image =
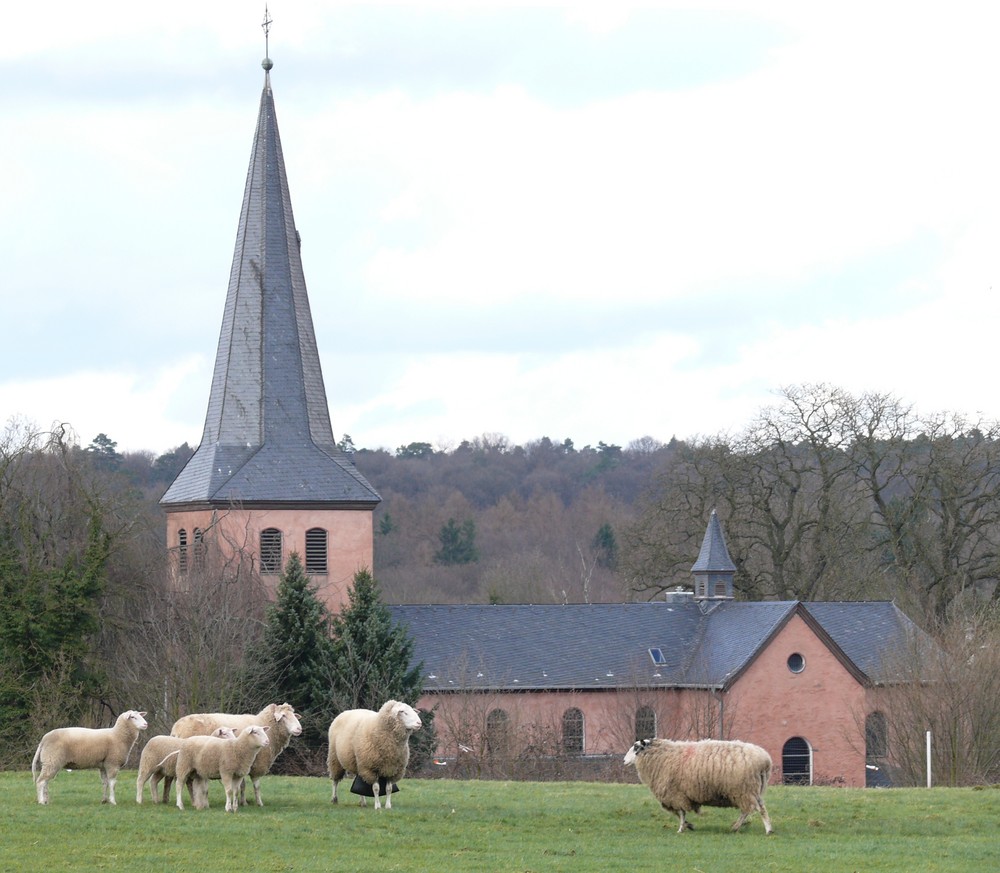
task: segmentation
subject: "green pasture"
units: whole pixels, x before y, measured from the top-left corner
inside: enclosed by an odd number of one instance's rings
[[[170,805],[135,804],[135,771],[125,771],[117,783],[117,807],[103,806],[97,771],[61,772],[50,784],[50,805],[38,806],[30,773],[0,772],[0,871],[127,870],[131,873],[199,870],[310,871],[365,870],[445,873],[473,871],[681,871],[721,873],[728,871],[889,871],[958,873],[1000,870],[1000,789],[867,790],[773,786],[765,795],[776,832],[767,838],[757,817],[739,834],[729,832],[734,810],[707,808],[693,820],[696,830],[678,836],[675,818],[663,812],[645,787],[634,784],[405,780],[391,812],[360,808],[342,783],[340,805],[332,806],[328,779],[272,777],[262,780],[265,808],[248,807],[227,815],[220,783],[212,783],[210,810],[182,812]]]

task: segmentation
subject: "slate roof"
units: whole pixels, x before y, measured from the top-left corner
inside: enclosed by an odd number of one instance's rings
[[[881,652],[903,644],[907,634],[919,632],[891,602],[806,604],[795,601],[757,602],[727,602],[707,606],[696,603],[663,603],[532,605],[399,605],[389,607],[395,621],[405,627],[414,641],[414,663],[423,662],[426,691],[491,690],[516,691],[611,689],[619,687],[726,688],[738,678],[770,640],[797,613],[829,636],[831,647],[861,681],[880,682]],[[658,666],[650,656],[650,648],[660,648],[666,662]]]
[[[707,573],[733,573],[736,569],[728,551],[721,525],[715,509],[712,509],[699,554],[690,572]]]
[[[204,430],[199,448],[159,501],[169,507],[205,504],[270,504],[374,506],[382,499],[337,446],[333,435],[292,210],[268,67],[265,80],[240,216],[237,237]]]

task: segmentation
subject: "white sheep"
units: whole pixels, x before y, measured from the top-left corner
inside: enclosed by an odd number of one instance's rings
[[[376,810],[381,810],[379,779],[383,779],[386,787],[386,809],[391,809],[392,784],[402,778],[409,760],[409,736],[423,725],[416,711],[406,703],[389,699],[377,712],[365,709],[345,710],[334,719],[328,731],[329,748],[327,761],[329,776],[333,780],[332,803],[338,803],[337,791],[339,783],[347,772],[353,774],[372,785]],[[366,804],[363,797],[360,804]]]
[[[252,782],[257,806],[263,806],[260,788],[260,778],[269,771],[274,761],[287,746],[292,736],[299,736],[302,732],[301,721],[290,704],[270,704],[256,714],[201,713],[185,716],[175,722],[171,730],[171,735],[177,737],[206,736],[221,726],[230,726],[237,730],[253,725],[267,727],[270,745],[258,754],[248,775]],[[245,805],[245,785],[240,785],[240,804]]]
[[[767,835],[772,832],[771,822],[763,801],[763,795],[770,777],[772,762],[770,755],[759,746],[737,741],[705,740],[694,742],[678,742],[661,739],[645,739],[635,743],[624,757],[624,764],[634,764],[641,781],[648,786],[663,808],[677,815],[680,821],[679,833],[694,827],[684,818],[687,812],[699,813],[701,806],[738,807],[741,814],[731,827],[737,832],[753,812],[760,811]]]
[[[43,736],[36,750],[31,767],[33,778],[36,785],[38,804],[49,803],[48,783],[62,769],[99,769],[103,786],[102,802],[116,805],[114,790],[118,772],[125,764],[141,730],[147,729],[146,713],[129,710],[119,715],[113,727],[100,729],[69,727],[51,730]]]
[[[268,728],[260,725],[251,725],[241,730],[235,738],[222,739],[211,736],[188,737],[178,751],[170,754],[177,755],[176,774],[176,804],[179,809],[184,810],[182,788],[190,779],[193,804],[196,809],[208,809],[208,780],[220,778],[225,789],[227,812],[236,812],[239,804],[238,792],[241,783],[248,773],[258,753],[269,745]]]
[[[160,802],[158,787],[162,779],[163,783],[162,799],[165,804],[168,800],[170,787],[176,775],[177,756],[170,753],[178,752],[185,739],[166,735],[159,735],[149,739],[143,749],[140,759],[136,787],[136,802],[142,804],[144,788],[149,781],[153,804]],[[230,727],[221,727],[212,733],[214,737],[226,739],[235,738],[236,732]]]

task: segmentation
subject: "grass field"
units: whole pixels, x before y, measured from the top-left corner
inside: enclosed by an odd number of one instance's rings
[[[50,784],[50,805],[37,805],[30,773],[0,772],[0,871],[121,870],[129,873],[202,870],[307,871],[562,871],[702,871],[716,873],[759,871],[942,871],[1000,871],[1000,790],[946,789],[867,790],[773,786],[765,795],[776,833],[766,838],[758,817],[737,835],[728,830],[736,811],[708,808],[693,819],[696,831],[676,834],[677,819],[663,812],[644,786],[632,784],[486,782],[406,779],[391,812],[359,808],[342,784],[341,805],[330,805],[328,779],[265,777],[262,786],[266,806],[225,814],[221,784],[212,782],[209,811],[180,810],[170,805],[135,804],[135,771],[125,771],[117,783],[117,808],[100,804],[100,779],[97,771],[61,772]]]

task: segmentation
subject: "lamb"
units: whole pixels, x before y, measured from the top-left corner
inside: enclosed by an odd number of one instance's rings
[[[144,787],[149,781],[153,804],[160,803],[158,791],[159,782],[163,779],[163,803],[168,801],[170,787],[174,780],[176,773],[177,756],[170,753],[179,751],[184,739],[172,736],[160,735],[149,739],[141,753],[136,786],[136,803],[141,804],[143,800]],[[213,737],[228,739],[235,738],[236,734],[231,727],[221,727],[212,733]]]
[[[270,745],[259,753],[249,774],[254,790],[255,800],[258,806],[263,806],[260,788],[260,780],[270,769],[274,761],[287,746],[292,736],[298,736],[303,732],[300,720],[289,703],[270,704],[257,714],[233,714],[213,713],[193,714],[183,717],[174,723],[170,735],[177,737],[205,736],[222,726],[230,726],[238,731],[250,725],[267,726]],[[245,805],[245,785],[240,785],[240,804]]]
[[[184,810],[182,788],[190,779],[193,783],[192,798],[195,809],[208,809],[208,780],[220,778],[226,791],[226,812],[236,812],[239,804],[239,790],[241,783],[249,772],[258,753],[269,745],[268,728],[260,725],[250,725],[242,730],[234,739],[222,739],[210,736],[202,736],[187,738],[178,751],[170,754],[177,755],[176,774],[176,804],[179,809]]]
[[[48,782],[62,769],[99,769],[103,786],[102,803],[116,804],[114,790],[118,772],[125,764],[137,740],[140,731],[148,728],[144,712],[129,710],[119,715],[113,727],[98,729],[75,727],[58,728],[47,732],[42,738],[36,750],[31,767],[39,804],[49,804]]]
[[[732,831],[738,831],[754,811],[760,811],[767,835],[772,833],[771,822],[763,801],[763,795],[770,777],[772,762],[770,755],[759,746],[743,742],[704,740],[696,742],[678,742],[661,739],[645,739],[635,743],[625,755],[624,765],[634,764],[641,781],[649,787],[664,809],[677,815],[680,821],[679,834],[694,827],[685,819],[686,812],[699,812],[701,806],[738,807],[741,814],[732,826]]]
[[[333,782],[331,802],[338,803],[337,786],[347,772],[353,774],[372,785],[376,810],[381,810],[380,797],[380,779],[384,780],[386,796],[385,809],[391,809],[392,783],[402,778],[409,760],[409,736],[423,725],[416,711],[409,704],[389,699],[378,712],[365,709],[345,710],[334,719],[329,729],[328,773]],[[363,797],[361,804],[366,805]]]

